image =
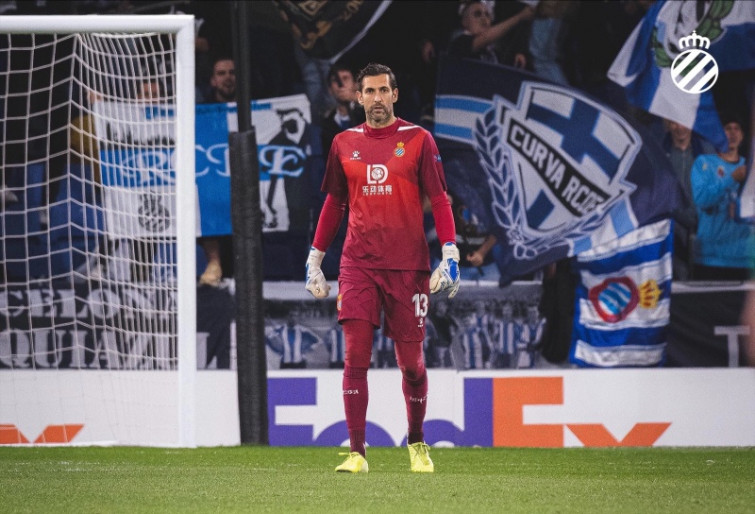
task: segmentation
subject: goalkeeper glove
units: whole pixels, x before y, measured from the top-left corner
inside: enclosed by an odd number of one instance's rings
[[[306,282],[305,289],[311,293],[316,298],[327,298],[331,287],[326,280],[321,268],[321,263],[326,253],[311,247],[309,255],[306,264]]]
[[[448,242],[443,245],[441,262],[432,274],[430,280],[430,292],[435,293],[448,290],[448,298],[452,298],[457,294],[460,283],[460,276],[459,263],[460,257],[458,249],[454,243]]]

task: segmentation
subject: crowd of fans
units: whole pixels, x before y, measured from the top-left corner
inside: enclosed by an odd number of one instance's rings
[[[287,15],[291,2],[253,2],[249,4],[250,77],[241,77],[249,82],[253,100],[305,93],[312,107],[312,124],[322,132],[320,155],[325,156],[334,132],[359,123],[362,115],[348,96],[348,86],[354,72],[369,62],[382,62],[394,69],[401,91],[396,113],[404,119],[432,129],[435,79],[439,58],[446,53],[520,67],[545,78],[583,90],[651,128],[662,142],[685,190],[689,207],[675,214],[677,228],[675,279],[694,279],[698,266],[704,265],[702,277],[711,279],[710,268],[727,267],[718,260],[699,261],[695,253],[701,242],[696,236],[697,222],[706,222],[711,205],[697,205],[703,197],[690,179],[696,157],[710,153],[713,148],[683,127],[629,107],[619,86],[609,80],[605,74],[627,38],[653,2],[649,0],[590,1],[441,1],[393,1],[360,40],[341,55],[335,64],[308,56],[297,42],[293,23]],[[1,14],[148,14],[187,13],[196,16],[196,95],[198,103],[217,101],[211,79],[216,58],[233,56],[232,30],[233,2],[187,1],[158,2],[119,0],[84,0],[68,2],[0,2]],[[746,112],[752,76],[751,72],[722,74],[713,94],[721,113]],[[27,137],[32,140],[38,133],[69,123],[68,113],[52,113],[43,119],[32,118],[22,129],[6,123],[6,134],[18,129],[28,131]],[[749,128],[743,119],[726,117],[727,122],[737,125],[740,133],[735,139],[735,163],[749,154]],[[12,145],[3,145],[2,162],[7,168],[17,159],[34,157],[35,152],[50,152],[49,148],[26,147],[21,156]],[[473,262],[490,264],[489,253],[496,242],[477,233],[479,248],[470,248],[470,256],[481,247],[485,251],[473,257]],[[217,284],[224,271],[215,268],[201,280],[208,285]],[[729,201],[732,188],[743,182],[743,171],[736,171],[737,165],[724,203]],[[13,193],[2,191],[4,202],[13,202]],[[51,165],[50,173],[64,169]],[[52,145],[65,143],[53,138]]]

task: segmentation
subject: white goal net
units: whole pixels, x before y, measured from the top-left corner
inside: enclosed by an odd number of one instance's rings
[[[0,252],[0,430],[0,444],[69,443],[101,443],[193,446],[193,387],[196,369],[195,282],[194,95],[193,17],[186,16],[13,16],[0,18]]]

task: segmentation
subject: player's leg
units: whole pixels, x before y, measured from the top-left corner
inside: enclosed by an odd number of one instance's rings
[[[367,374],[370,363],[374,327],[371,322],[357,319],[351,319],[343,321],[343,328],[346,345],[345,363],[342,382],[344,407],[352,452],[357,452],[364,456],[366,455],[365,444],[366,412],[369,398]]]
[[[423,423],[426,416],[428,384],[423,351],[423,343],[425,335],[425,320],[429,304],[429,273],[410,271],[386,271],[386,282],[382,284],[385,301],[385,323],[384,332],[394,340],[397,362],[402,374],[402,389],[405,399],[408,427],[408,442],[412,472],[432,472],[434,468],[429,455],[429,448],[424,441]]]
[[[424,441],[423,425],[426,413],[428,385],[427,376],[423,355],[421,341],[395,341],[395,347],[397,362],[402,374],[402,390],[405,398],[408,426],[408,445]]]
[[[335,470],[354,472],[367,471],[365,442],[366,412],[369,398],[367,377],[372,351],[374,329],[379,322],[380,305],[378,292],[369,275],[361,270],[352,268],[342,268],[339,277],[339,298],[338,303],[339,319],[343,327],[346,350],[342,385],[345,417],[350,441],[350,456]]]

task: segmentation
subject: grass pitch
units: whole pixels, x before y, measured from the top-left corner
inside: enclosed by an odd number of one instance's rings
[[[337,474],[333,468],[342,461],[338,448],[244,447],[177,449],[131,447],[0,447],[0,510],[5,513],[90,512],[182,512],[287,512],[328,513],[340,512],[441,513],[525,512],[529,513],[574,512],[755,513],[755,448],[653,448],[569,449],[435,448],[431,453],[437,471],[433,474],[414,474],[409,471],[408,451],[404,448],[369,448],[370,474]]]

